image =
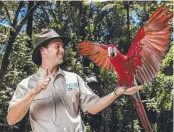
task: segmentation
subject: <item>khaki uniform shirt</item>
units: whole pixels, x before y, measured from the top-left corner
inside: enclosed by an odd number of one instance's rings
[[[59,71],[55,77],[52,76],[49,84],[47,88],[48,89],[43,90],[35,97],[30,106],[29,113],[30,121],[32,129],[33,132],[85,132],[86,130],[84,125],[82,121],[79,109],[80,109],[85,113],[87,112],[88,106],[96,102],[99,98],[97,95],[92,92],[92,91],[83,80],[80,76],[74,73],[64,71],[59,68]],[[36,73],[25,79],[20,82],[17,87],[13,97],[9,103],[9,108],[22,99],[28,92],[30,90],[35,87],[37,82],[39,78],[43,75],[44,71],[41,67]]]

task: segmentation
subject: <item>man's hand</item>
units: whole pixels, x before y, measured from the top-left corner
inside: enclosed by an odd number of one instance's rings
[[[47,69],[49,68],[46,68],[43,77],[42,75],[36,85],[36,89],[35,87],[34,92],[36,94],[39,94],[42,90],[46,89],[51,79],[51,72]]]
[[[31,103],[36,96],[44,89],[46,89],[51,79],[51,72],[48,71],[48,68],[47,68],[44,73],[44,74],[39,80],[37,83],[35,88],[34,88],[30,91],[19,101],[10,108],[7,116],[7,120],[9,125],[12,125],[20,121],[26,114],[29,108]]]
[[[115,95],[123,95],[121,94],[128,95],[132,95],[137,92],[143,88],[143,85],[138,85],[140,86],[134,86],[130,88],[123,87],[119,87],[114,90]]]

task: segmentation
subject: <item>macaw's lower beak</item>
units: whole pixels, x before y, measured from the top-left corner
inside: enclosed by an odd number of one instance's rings
[[[110,57],[115,57],[115,53],[113,51],[110,55]]]

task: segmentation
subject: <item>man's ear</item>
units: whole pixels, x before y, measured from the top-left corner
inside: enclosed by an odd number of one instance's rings
[[[46,48],[42,47],[41,46],[40,51],[41,56],[45,55],[46,53],[45,49]]]

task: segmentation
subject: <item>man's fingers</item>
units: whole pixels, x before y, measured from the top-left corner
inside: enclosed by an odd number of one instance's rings
[[[49,81],[50,83],[51,78],[47,76],[46,79],[45,77],[43,81],[42,79],[42,82],[45,86],[45,84],[48,85]]]
[[[137,92],[143,88],[143,85],[137,85],[139,86],[134,86],[130,88],[124,88],[124,94],[132,95],[133,94]]]
[[[50,77],[46,77],[43,79],[39,80],[38,85],[43,88],[43,87],[47,87],[47,86],[49,83],[51,79]]]
[[[140,86],[136,86],[137,90],[141,90],[143,87],[143,85],[138,85]]]
[[[45,82],[49,82],[51,79],[51,78],[47,76],[44,80]]]
[[[44,86],[45,84],[45,88],[47,86],[49,82],[48,81],[44,81],[43,84]]]
[[[137,92],[143,88],[143,85],[138,85],[140,86],[135,86],[131,88],[130,90],[133,88],[133,89],[132,93],[133,91],[132,95],[133,94]]]
[[[137,89],[138,90],[143,88],[143,85],[137,85],[139,86],[134,86],[129,89]]]

